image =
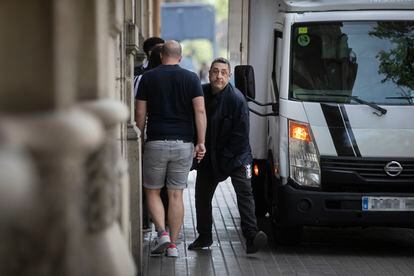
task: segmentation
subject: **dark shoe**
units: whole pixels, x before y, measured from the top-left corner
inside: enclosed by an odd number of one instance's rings
[[[246,244],[246,252],[247,254],[251,254],[255,253],[267,245],[267,236],[263,231],[259,231],[251,238],[247,239]]]
[[[208,247],[212,245],[213,241],[211,236],[203,235],[199,235],[199,237],[192,243],[188,246],[188,249],[191,250],[196,250],[201,249],[205,247]]]

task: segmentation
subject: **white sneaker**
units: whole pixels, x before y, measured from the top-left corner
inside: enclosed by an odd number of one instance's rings
[[[174,258],[178,258],[179,256],[179,254],[178,249],[176,245],[171,243],[167,248],[166,252],[166,256],[169,257]]]
[[[169,234],[166,232],[164,232],[161,236],[155,239],[154,247],[152,248],[151,253],[152,254],[162,254],[170,244],[171,243]]]

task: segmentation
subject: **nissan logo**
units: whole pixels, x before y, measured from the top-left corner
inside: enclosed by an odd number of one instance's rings
[[[385,165],[384,170],[388,176],[395,177],[401,174],[403,170],[403,168],[401,164],[399,162],[395,161],[391,161]]]

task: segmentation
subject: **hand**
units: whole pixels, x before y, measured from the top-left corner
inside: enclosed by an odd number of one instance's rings
[[[195,150],[195,156],[198,162],[199,163],[200,163],[204,156],[206,152],[206,149],[204,143],[200,143],[196,145]]]

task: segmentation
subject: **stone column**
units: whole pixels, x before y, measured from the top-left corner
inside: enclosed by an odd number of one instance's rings
[[[134,61],[135,57],[139,52],[139,32],[135,15],[137,3],[133,0],[125,0],[125,18],[126,40],[126,100],[130,107],[130,115],[127,127],[127,151],[129,167],[130,185],[130,205],[128,206],[130,210],[130,215],[129,219],[130,225],[130,243],[132,254],[138,270],[138,275],[142,275],[142,254],[143,250],[142,245],[143,241],[142,226],[142,175],[140,135],[135,123],[135,102],[133,86],[134,68]]]
[[[122,201],[121,193],[126,171],[126,165],[124,160],[119,151],[119,145],[116,140],[119,123],[127,119],[128,113],[126,106],[116,101],[108,100],[103,100],[81,103],[80,108],[90,113],[99,118],[105,130],[105,137],[103,145],[90,155],[86,163],[87,177],[88,181],[86,187],[87,203],[85,211],[87,233],[84,238],[84,248],[88,255],[87,259],[89,263],[84,266],[91,268],[88,275],[101,275],[105,276],[118,275],[135,275],[135,267],[130,254],[129,249],[122,232],[119,218],[122,213],[120,208]]]
[[[229,38],[228,40],[229,46],[228,44],[229,59],[233,67],[234,66],[240,64],[247,64],[248,42],[249,32],[248,28],[249,12],[249,0],[233,0],[229,2],[229,10],[228,27],[229,25],[228,34]]]
[[[41,227],[38,216],[34,214],[40,212],[35,206],[39,206],[37,200],[34,195],[38,189],[38,175],[36,174],[35,165],[29,153],[23,147],[13,144],[8,143],[1,139],[0,146],[0,237],[2,241],[0,244],[0,275],[24,275],[23,269],[30,271],[36,271],[34,263],[29,261],[34,256],[33,252],[28,252],[23,248],[33,246],[36,242],[37,235],[31,234],[32,229]],[[4,129],[1,129],[0,135],[4,136]],[[24,260],[25,268],[21,267],[22,260]],[[32,226],[36,223],[36,227]]]
[[[4,41],[0,45],[0,129],[0,162],[6,159],[23,171],[0,175],[0,188],[6,191],[2,196],[16,200],[9,210],[0,213],[0,236],[4,242],[0,247],[0,275],[134,275],[135,271],[120,224],[128,219],[128,207],[121,215],[119,201],[128,203],[128,189],[123,190],[126,195],[122,200],[119,191],[120,187],[129,187],[125,151],[126,132],[119,126],[125,122],[127,111],[119,101],[101,102],[97,99],[106,98],[124,100],[124,76],[125,44],[123,40],[123,0],[2,0],[0,6],[0,38]],[[77,102],[94,101],[80,107]],[[129,231],[124,227],[124,234]]]
[[[3,116],[0,122],[0,131],[2,138],[1,144],[8,149],[17,148],[26,153],[26,158],[19,164],[22,168],[26,162],[30,162],[22,172],[15,171],[15,179],[8,177],[5,185],[23,187],[23,193],[17,196],[16,206],[9,211],[25,209],[26,204],[31,207],[24,212],[17,213],[18,217],[4,221],[6,230],[1,239],[8,242],[8,253],[2,256],[0,262],[7,265],[5,273],[0,275],[86,275],[82,263],[85,257],[81,240],[84,230],[85,221],[82,217],[82,210],[86,203],[84,190],[85,180],[84,165],[89,153],[96,149],[103,140],[104,134],[99,121],[86,112],[71,111],[37,113],[24,116]],[[20,156],[16,153],[13,158],[19,160]],[[21,181],[21,172],[25,181]],[[26,203],[25,197],[30,198]]]
[[[156,36],[160,36],[161,34],[161,0],[153,0],[153,14],[152,19],[153,35]]]
[[[143,37],[147,38],[153,35],[152,18],[152,0],[141,0],[140,11],[141,12],[139,17],[141,19],[138,25],[139,26]]]
[[[142,171],[141,154],[142,156],[139,130],[135,125],[129,124],[128,133],[128,158],[130,182],[130,214],[131,236],[131,249],[132,255],[139,271],[139,275],[141,275],[143,250],[142,213],[143,212],[142,205]]]

